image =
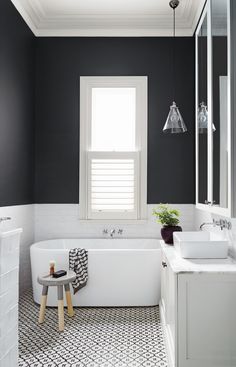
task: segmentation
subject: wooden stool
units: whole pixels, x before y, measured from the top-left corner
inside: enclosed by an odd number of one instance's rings
[[[47,304],[48,286],[57,286],[58,298],[58,317],[59,331],[64,331],[64,312],[63,289],[64,285],[66,296],[68,316],[70,317],[74,316],[74,312],[71,298],[70,287],[70,283],[76,279],[76,274],[72,271],[67,271],[67,275],[63,276],[59,278],[54,278],[49,275],[38,277],[38,283],[43,285],[41,302],[39,316],[39,324],[43,323],[45,318],[46,302]]]

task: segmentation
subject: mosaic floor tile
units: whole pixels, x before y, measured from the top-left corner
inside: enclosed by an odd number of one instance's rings
[[[65,330],[60,334],[57,329],[57,308],[47,308],[44,325],[37,325],[39,306],[34,304],[31,292],[27,292],[20,300],[20,310],[19,333],[20,338],[19,349],[19,367],[134,367],[167,367],[166,355],[158,307],[120,308],[75,308],[75,316],[71,319],[65,314]]]

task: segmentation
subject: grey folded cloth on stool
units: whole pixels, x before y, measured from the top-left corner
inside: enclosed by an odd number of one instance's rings
[[[84,249],[74,248],[76,249],[71,249],[69,252],[69,266],[70,270],[72,270],[76,273],[76,277],[75,281],[72,282],[72,286],[74,291],[74,294],[86,285],[88,278],[88,251]]]

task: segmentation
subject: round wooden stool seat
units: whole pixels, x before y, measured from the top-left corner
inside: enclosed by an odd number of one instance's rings
[[[64,331],[64,312],[63,289],[64,286],[65,290],[67,304],[68,316],[70,317],[74,316],[74,312],[71,298],[70,287],[70,283],[76,279],[76,275],[74,271],[68,270],[66,275],[59,278],[54,278],[50,275],[40,276],[38,278],[38,283],[43,285],[41,302],[39,316],[39,322],[40,324],[44,322],[48,291],[48,287],[53,286],[57,286],[58,296],[58,315],[59,331]]]

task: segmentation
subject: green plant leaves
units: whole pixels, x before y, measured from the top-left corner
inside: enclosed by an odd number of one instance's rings
[[[175,226],[179,224],[179,220],[180,212],[176,209],[172,209],[166,204],[161,204],[155,209],[153,209],[153,215],[157,218],[157,222],[163,225],[164,226]]]

